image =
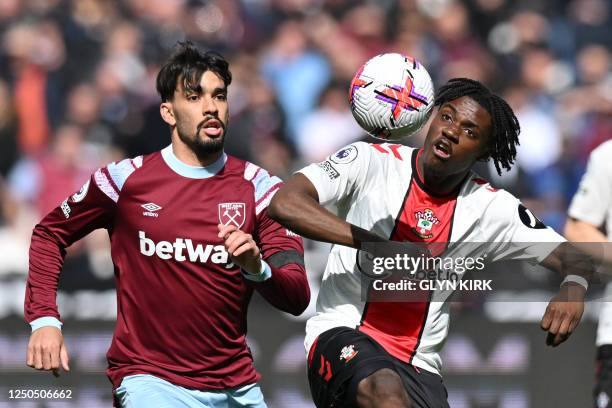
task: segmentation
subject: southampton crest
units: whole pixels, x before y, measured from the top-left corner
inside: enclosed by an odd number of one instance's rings
[[[415,211],[414,215],[417,221],[417,226],[412,230],[420,237],[426,239],[432,238],[434,236],[431,232],[433,226],[440,223],[439,219],[437,218],[432,210],[428,208],[423,211]]]

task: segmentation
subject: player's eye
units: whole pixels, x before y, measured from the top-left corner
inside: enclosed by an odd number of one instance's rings
[[[227,99],[227,95],[225,94],[218,94],[214,97],[218,100],[222,101],[226,101]]]
[[[450,121],[451,119],[450,115],[446,114],[447,113],[442,113],[441,116],[442,120],[446,121]]]
[[[467,128],[469,129],[465,129],[465,133],[471,138],[475,138],[476,136],[475,132],[471,129]]]
[[[187,96],[187,100],[191,102],[198,101],[200,98],[201,97],[197,94],[192,94]]]

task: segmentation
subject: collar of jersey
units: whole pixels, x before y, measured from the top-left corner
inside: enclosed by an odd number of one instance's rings
[[[161,151],[162,157],[167,165],[176,173],[184,177],[195,179],[202,179],[209,178],[216,175],[224,166],[227,161],[227,156],[224,152],[219,159],[210,165],[204,167],[187,165],[178,159],[173,152],[171,144]]]

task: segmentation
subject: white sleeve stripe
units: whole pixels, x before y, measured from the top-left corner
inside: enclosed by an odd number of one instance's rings
[[[112,180],[118,188],[119,192],[122,189],[125,182],[128,178],[136,169],[133,165],[131,159],[126,159],[119,162],[109,164],[107,167],[108,172]]]
[[[119,198],[118,192],[112,184],[111,182],[101,169],[99,169],[95,172],[94,177],[96,183],[100,190],[115,202],[117,202]]]
[[[121,190],[125,182],[134,171],[139,168],[142,164],[142,157],[140,156],[134,159],[125,159],[118,162],[110,163],[107,167],[108,172],[111,177],[113,182],[117,185],[119,190]]]
[[[142,155],[132,159],[132,160],[135,165],[136,168],[138,168],[142,167],[143,163],[143,157]]]
[[[269,204],[272,197],[282,184],[282,180],[276,176],[272,176],[264,169],[247,161],[244,172],[244,178],[252,183],[254,188],[254,198],[256,209],[256,215],[259,215]]]
[[[263,210],[267,208],[274,195],[279,189],[280,188],[276,188],[275,190],[269,192],[267,196],[256,206],[256,215],[259,215]]]
[[[258,173],[260,169],[260,167],[253,164],[249,162],[247,162],[245,167],[244,174],[244,178],[249,181],[253,180]]]
[[[282,184],[282,182],[278,182],[269,188],[256,202],[256,206],[258,205],[270,195],[273,191],[277,191],[280,187]]]
[[[251,180],[252,181],[257,179],[257,178],[260,174],[262,170],[262,169],[258,167],[256,171]]]

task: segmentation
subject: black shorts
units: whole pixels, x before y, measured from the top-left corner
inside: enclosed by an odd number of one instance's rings
[[[337,327],[324,332],[317,338],[310,351],[308,359],[308,379],[313,400],[317,408],[350,408],[357,407],[356,398],[358,384],[363,379],[381,369],[387,368],[393,370],[400,376],[414,408],[448,408],[447,391],[440,376],[405,363],[387,353],[377,342],[367,335],[351,328],[345,327]]]
[[[599,347],[597,351],[596,372],[596,382],[594,392],[594,407],[599,408],[612,408],[612,345],[604,345]]]

